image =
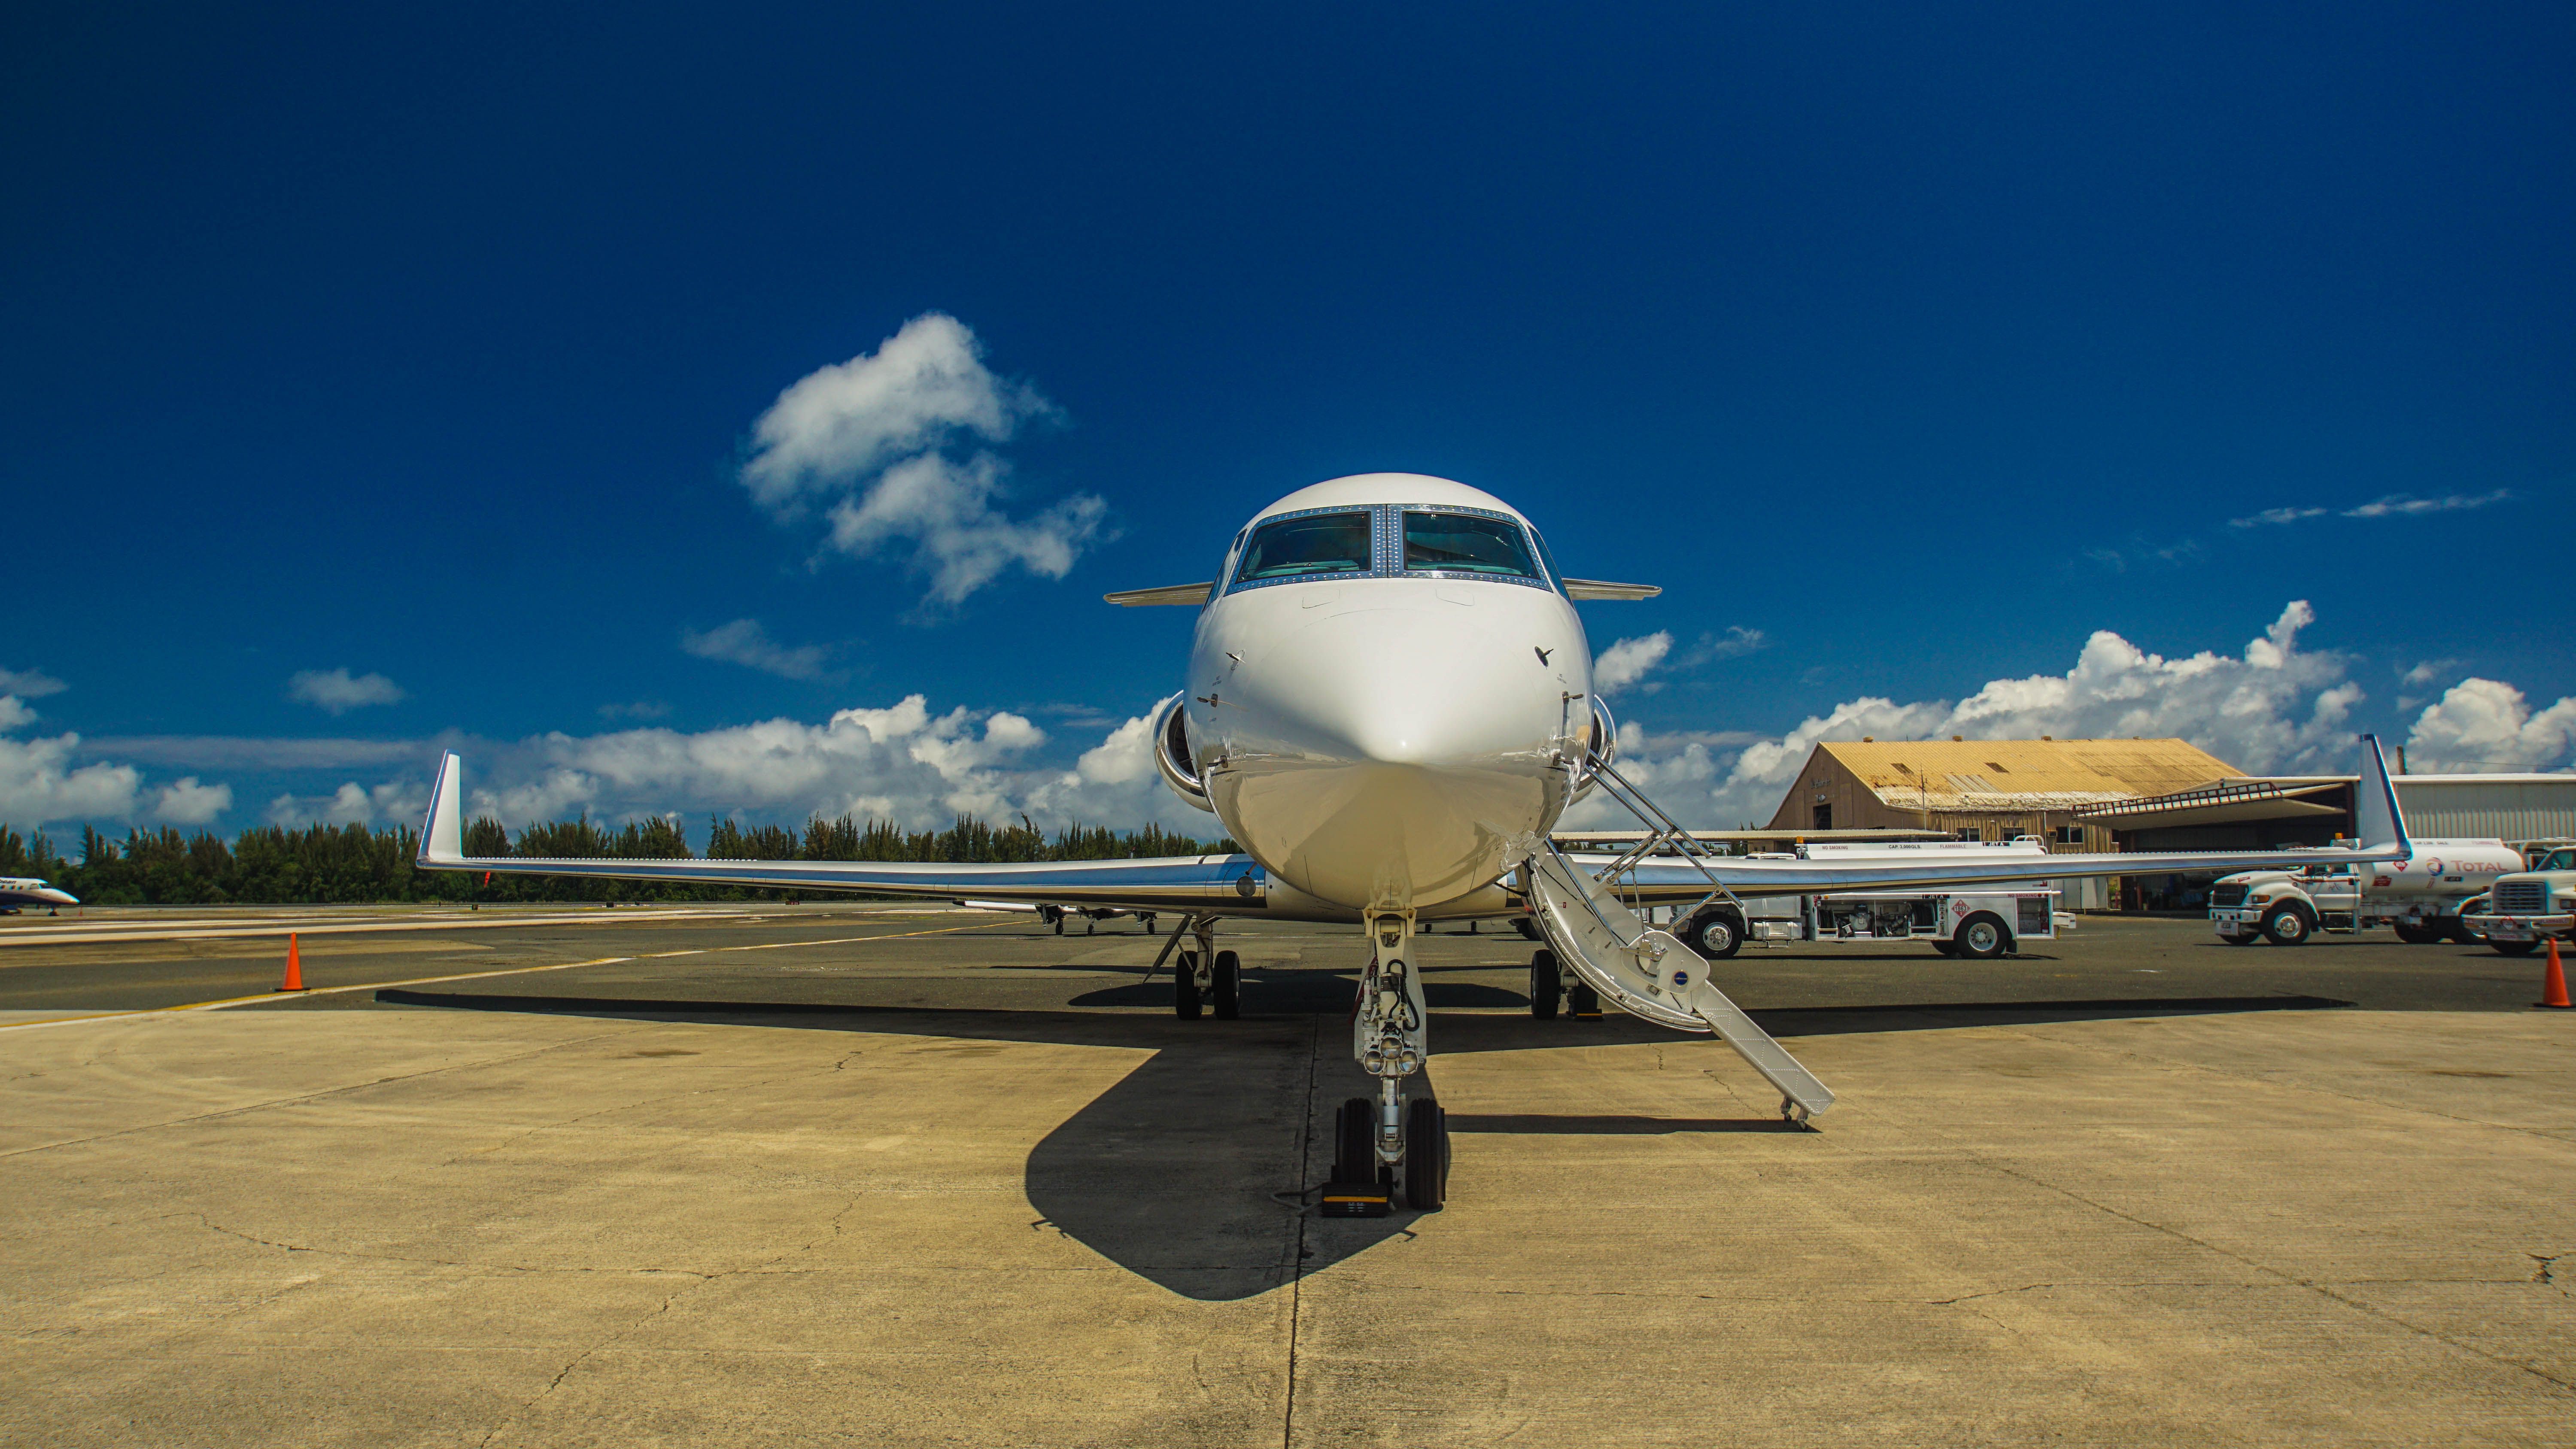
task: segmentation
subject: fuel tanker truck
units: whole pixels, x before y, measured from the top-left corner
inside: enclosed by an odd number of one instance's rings
[[[2387,923],[2403,943],[2426,944],[2446,940],[2479,945],[2485,938],[2461,914],[2464,905],[2487,893],[2497,879],[2526,869],[2523,854],[2500,839],[2412,840],[2412,856],[2402,861],[2357,866],[2343,864],[2242,872],[2223,877],[2211,887],[2209,916],[2219,937],[2230,944],[2249,945],[2260,938],[2278,945],[2300,945],[2319,930],[2347,932]]]

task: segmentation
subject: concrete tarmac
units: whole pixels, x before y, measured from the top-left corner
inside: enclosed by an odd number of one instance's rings
[[[1057,938],[1019,918],[808,907],[746,920],[650,919],[308,941],[306,976],[339,994],[172,1011],[273,981],[274,941],[25,946],[0,954],[0,1007],[23,1025],[0,1029],[0,1444],[244,1444],[2546,1444],[2576,1442],[2576,1013],[2536,1014],[2537,964],[2368,936],[2290,950],[2218,947],[2198,922],[2099,920],[2018,960],[1962,964],[1902,945],[1746,953],[1719,978],[1841,1096],[1815,1132],[1783,1130],[1765,1084],[1720,1044],[1627,1021],[1530,1021],[1517,936],[1432,937],[1434,1091],[1452,1112],[1456,1163],[1447,1211],[1368,1222],[1319,1222],[1280,1203],[1322,1176],[1334,1106],[1360,1089],[1344,1025],[1357,933],[1286,925],[1244,928],[1246,1020],[1174,1022],[1134,924]]]

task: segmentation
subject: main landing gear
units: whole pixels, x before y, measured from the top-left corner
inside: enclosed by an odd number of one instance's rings
[[[1559,1016],[1560,1002],[1567,1014],[1579,1020],[1597,1020],[1601,1015],[1599,994],[1592,985],[1565,969],[1553,949],[1541,949],[1533,954],[1529,969],[1529,1009],[1534,1019],[1551,1020]]]
[[[1209,918],[1198,918],[1186,923],[1194,944],[1181,950],[1174,964],[1174,1015],[1181,1020],[1197,1020],[1210,1007],[1219,1021],[1239,1018],[1240,996],[1240,964],[1236,952],[1215,950],[1213,924]]]
[[[1366,919],[1373,954],[1362,978],[1353,1018],[1353,1052],[1363,1069],[1378,1081],[1378,1098],[1353,1097],[1345,1102],[1336,1117],[1335,1174],[1322,1195],[1325,1216],[1382,1216],[1390,1210],[1399,1177],[1407,1205],[1419,1212],[1438,1211],[1445,1203],[1449,1150],[1444,1110],[1428,1096],[1407,1101],[1404,1082],[1420,1072],[1427,1058],[1427,1009],[1419,976],[1409,960],[1415,925],[1410,916],[1388,913]]]

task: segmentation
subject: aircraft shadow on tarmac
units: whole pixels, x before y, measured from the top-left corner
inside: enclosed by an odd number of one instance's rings
[[[374,999],[390,1005],[1145,1049],[1154,1054],[1040,1140],[1027,1159],[1024,1185],[1040,1231],[1060,1231],[1127,1270],[1191,1299],[1226,1302],[1259,1295],[1407,1232],[1415,1215],[1300,1222],[1280,1198],[1320,1184],[1331,1158],[1329,1109],[1343,1097],[1372,1094],[1369,1081],[1337,1046],[1353,987],[1347,972],[1247,970],[1244,1020],[1183,1022],[1147,1011],[1100,1008],[1169,1005],[1168,985],[1129,984],[1082,994],[1065,1010],[964,1009],[848,1003],[656,999],[379,990]],[[2254,997],[1854,1006],[1754,1011],[1767,1030],[1786,1036],[2347,1006],[2323,997]],[[1673,1040],[1671,1032],[1616,1013],[1583,1022],[1483,1013],[1440,1018],[1432,1038],[1442,1054]],[[1789,1131],[1777,1119],[1460,1114],[1450,1118],[1453,1134],[1643,1135]],[[1433,1007],[1526,1006],[1519,993],[1471,983],[1425,983]]]

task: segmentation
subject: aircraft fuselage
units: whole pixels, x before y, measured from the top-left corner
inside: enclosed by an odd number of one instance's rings
[[[1188,738],[1214,813],[1273,878],[1274,905],[1304,915],[1282,885],[1332,914],[1406,913],[1451,903],[1494,882],[1564,812],[1594,729],[1590,652],[1581,622],[1528,522],[1498,498],[1452,482],[1415,475],[1378,474],[1335,480],[1293,493],[1257,515],[1238,536],[1195,634],[1184,708]],[[1347,557],[1300,561],[1263,530],[1275,520],[1313,536],[1286,542],[1329,556],[1340,538]],[[1352,530],[1365,524],[1368,546],[1359,551]]]

